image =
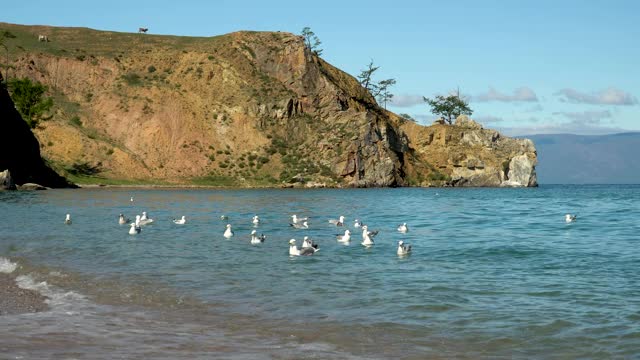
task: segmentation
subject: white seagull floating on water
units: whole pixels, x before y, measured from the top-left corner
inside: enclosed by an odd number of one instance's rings
[[[307,221],[305,221],[301,223],[292,223],[289,225],[297,229],[308,229],[309,227]]]
[[[136,225],[136,223],[131,223],[130,225],[129,234],[132,235],[139,234],[141,231],[141,227]]]
[[[354,227],[357,228],[363,227],[361,226],[363,225],[361,221],[357,219],[355,219],[354,222]]]
[[[289,255],[292,256],[308,256],[312,255],[320,249],[316,246],[317,247],[312,247],[300,249],[297,248],[296,241],[295,239],[291,239],[289,242],[290,246],[289,251]]]
[[[347,243],[349,242],[351,237],[350,235],[351,233],[349,229],[346,229],[344,233],[345,234],[340,234],[336,235],[336,238],[338,242]]]
[[[65,217],[64,224],[65,224],[69,225],[73,223],[72,222],[71,219],[70,214],[66,214],[66,219]]]
[[[343,217],[345,216],[340,216],[338,220],[334,219],[332,219],[328,220],[328,222],[337,226],[343,226],[345,218]]]
[[[231,228],[231,224],[227,224],[226,227],[226,229],[223,235],[223,236],[227,238],[231,238],[234,234]]]
[[[398,242],[398,245],[397,254],[400,255],[400,256],[409,254],[411,251],[411,245],[404,245],[404,243],[402,240]]]
[[[123,214],[119,214],[119,218],[118,223],[121,225],[129,223],[131,221],[127,218],[125,218]]]
[[[399,232],[404,233],[408,232],[408,230],[407,223],[402,223],[404,224],[399,225],[397,229]]]
[[[253,244],[260,244],[264,242],[266,238],[267,237],[263,234],[262,233],[259,237],[255,234],[257,233],[256,230],[252,230],[251,235],[251,239],[250,243]]]
[[[318,247],[319,246],[312,241],[308,236],[305,236],[303,240],[302,247],[304,249],[310,248],[314,248],[317,249]]]
[[[173,219],[173,221],[176,225],[177,224],[181,225],[186,224],[186,217],[184,215],[180,218],[182,219]]]
[[[566,223],[570,223],[576,220],[577,216],[577,215],[566,214],[565,217],[565,219]]]
[[[259,215],[255,215],[254,217],[253,215],[252,222],[254,225],[255,226],[259,225],[260,221],[259,217],[257,216]]]
[[[378,232],[379,231],[372,232],[368,231],[368,227],[366,226],[367,225],[363,226],[363,231],[362,236],[363,240],[361,244],[367,247],[374,245],[373,238]]]
[[[142,215],[139,219],[139,225],[141,226],[148,225],[154,222],[154,220],[148,217],[147,218],[147,214],[144,210],[142,213]]]
[[[367,225],[363,225],[362,228],[363,232],[362,233],[362,238],[364,239],[366,234],[372,238],[374,238],[379,232],[378,230],[374,231],[369,231],[369,229]]]
[[[308,217],[300,218],[295,214],[290,216],[292,217],[292,222],[295,224],[304,222],[308,220]]]

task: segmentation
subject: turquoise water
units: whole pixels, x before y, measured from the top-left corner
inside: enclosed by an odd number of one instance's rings
[[[102,358],[377,358],[632,358],[640,354],[640,249],[640,186],[544,186],[532,189],[441,189],[195,190],[93,189],[0,193],[0,256],[20,266],[14,272],[24,287],[36,288],[51,297],[51,312],[0,317],[0,345],[10,356]],[[156,221],[136,236],[128,235],[128,226],[116,223],[119,212],[131,218],[145,210]],[[310,236],[322,249],[312,257],[289,257],[288,240],[294,237],[300,246],[303,236]],[[360,231],[352,226],[357,218],[380,232],[371,248],[362,247]],[[327,222],[343,214],[354,236],[348,246],[337,242],[334,235],[345,231]],[[257,213],[263,222],[255,229],[268,239],[261,245],[250,245],[251,217]],[[308,231],[289,227],[290,215],[310,217]],[[400,239],[413,246],[412,255],[398,258],[395,250]],[[235,236],[228,240],[222,236],[227,222],[232,224]],[[567,225],[564,213],[578,213],[578,221]],[[397,233],[396,226],[406,221],[410,229],[407,234]],[[185,215],[188,223],[181,227],[170,220]],[[73,225],[63,225],[66,212],[72,215]]]

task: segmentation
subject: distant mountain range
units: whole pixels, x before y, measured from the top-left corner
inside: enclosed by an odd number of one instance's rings
[[[565,134],[531,135],[523,136],[534,141],[538,155],[538,164],[536,168],[539,184],[640,184],[640,132],[631,132],[608,135],[589,136]]]

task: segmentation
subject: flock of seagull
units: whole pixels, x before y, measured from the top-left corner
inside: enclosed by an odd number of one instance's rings
[[[154,220],[148,216],[147,212],[143,210],[142,215],[136,215],[135,220],[131,221],[122,214],[119,214],[118,222],[120,225],[131,224],[128,232],[131,236],[138,234],[142,231],[142,227],[148,225],[153,224]],[[298,248],[295,239],[289,240],[289,256],[309,256],[314,254],[320,250],[319,246],[315,243],[307,236],[305,236],[302,243],[302,247]],[[362,229],[362,239],[361,244],[366,247],[370,247],[374,245],[373,240],[379,231],[370,231],[367,225],[363,224],[360,220],[356,219],[352,227]],[[289,226],[299,229],[309,229],[307,217],[301,218],[295,215],[291,215],[292,221]],[[412,249],[411,245],[405,245],[401,239],[398,243],[397,254],[401,256],[409,255]],[[262,234],[258,236],[255,228],[251,233],[251,238],[250,243],[254,245],[261,244],[266,240],[266,236]],[[351,240],[351,230],[346,229],[343,234],[336,234],[336,240],[341,243],[349,243]],[[345,219],[343,215],[336,219],[327,220],[329,223],[337,227],[341,227],[345,226]],[[234,236],[231,224],[227,224],[223,235],[226,239]],[[397,231],[401,233],[407,233],[409,230],[407,224],[405,223],[398,226]],[[183,225],[187,223],[186,217],[183,216],[179,219],[173,219],[173,222],[178,225]],[[252,217],[252,223],[256,228],[260,223],[260,219],[258,215]],[[66,214],[65,224],[70,225],[72,222],[70,214]],[[222,215],[221,220],[228,220],[228,216]]]
[[[289,256],[309,256],[314,254],[320,250],[319,246],[312,241],[308,236],[305,235],[301,248],[298,248],[295,239],[289,239]],[[130,224],[129,234],[134,235],[140,233],[143,226],[154,223],[153,219],[149,218],[147,212],[143,211],[141,215],[136,215],[135,221],[131,221],[120,213],[118,223],[121,225]],[[361,244],[366,247],[370,247],[374,245],[373,240],[379,231],[369,231],[368,226],[364,224],[359,220],[355,218],[353,227],[362,229],[362,239]],[[295,215],[291,215],[292,221],[289,225],[296,229],[309,229],[307,217],[302,218]],[[403,240],[399,240],[396,253],[400,256],[410,255],[412,249],[411,245],[405,245]],[[346,229],[343,234],[337,234],[335,239],[339,242],[345,244],[350,242],[352,237],[351,230]],[[261,244],[266,240],[266,236],[262,233],[259,237],[256,230],[252,230],[250,243],[254,245]],[[327,221],[337,227],[343,227],[345,222],[345,216],[339,216],[339,219],[331,219]],[[227,224],[223,235],[226,239],[234,236],[231,224]],[[571,223],[577,220],[577,215],[569,214],[565,214],[565,223]],[[407,233],[409,229],[406,222],[397,227],[397,231],[401,233]],[[183,225],[187,223],[186,217],[183,216],[179,219],[173,219],[173,222],[178,225]],[[252,217],[252,223],[256,228],[260,223],[260,219],[258,215]],[[71,215],[67,213],[64,223],[68,225],[72,224]],[[222,215],[221,220],[228,220],[228,216]],[[135,201],[132,196],[131,201]]]

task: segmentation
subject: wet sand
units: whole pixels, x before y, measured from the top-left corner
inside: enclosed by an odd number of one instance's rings
[[[10,315],[26,313],[33,313],[48,310],[48,305],[44,302],[47,298],[35,291],[26,289],[19,288],[15,281],[15,277],[10,274],[6,274],[0,273],[0,315]]]

